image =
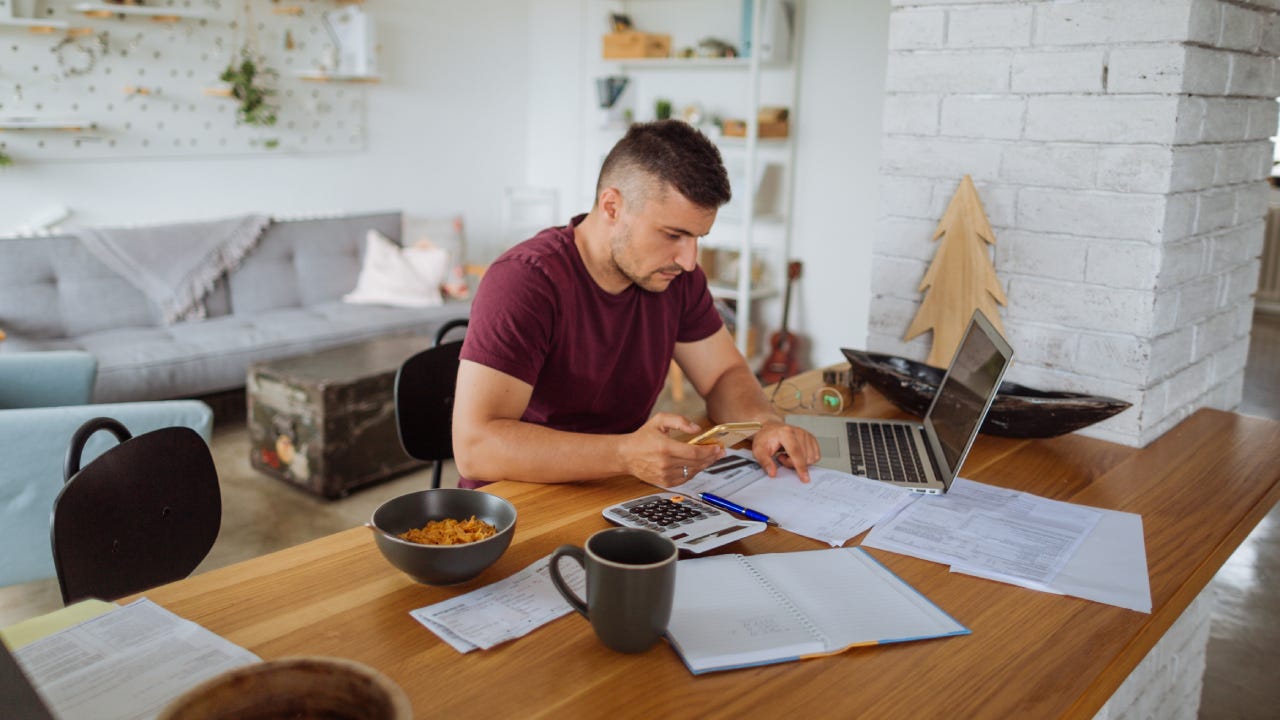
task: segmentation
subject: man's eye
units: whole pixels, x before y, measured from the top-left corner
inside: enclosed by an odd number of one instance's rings
[[[682,236],[676,233],[667,232],[663,234],[671,241],[676,241],[680,240]]]

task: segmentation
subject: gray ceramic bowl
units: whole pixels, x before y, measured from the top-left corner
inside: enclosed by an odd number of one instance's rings
[[[465,489],[431,489],[407,494],[386,501],[374,511],[371,520],[378,549],[391,564],[419,582],[434,585],[455,584],[474,578],[491,565],[505,552],[513,537],[516,520],[516,508],[507,500],[481,491]],[[488,539],[468,544],[447,546],[425,545],[403,540],[394,536],[413,528],[421,528],[429,521],[449,518],[464,520],[472,516],[496,526],[497,533]]]

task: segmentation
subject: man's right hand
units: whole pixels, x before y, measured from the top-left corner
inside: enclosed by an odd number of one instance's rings
[[[699,432],[701,428],[683,416],[670,413],[657,413],[640,428],[624,437],[620,447],[621,460],[628,473],[644,481],[667,487],[673,487],[681,484],[725,455],[725,449],[718,444],[704,445],[693,445],[671,438],[668,434],[672,430],[690,434]]]

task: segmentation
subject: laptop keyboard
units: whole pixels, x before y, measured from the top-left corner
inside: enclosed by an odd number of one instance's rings
[[[926,483],[927,477],[914,440],[915,429],[911,426],[896,424],[846,423],[852,467],[856,474],[883,481],[910,483]]]

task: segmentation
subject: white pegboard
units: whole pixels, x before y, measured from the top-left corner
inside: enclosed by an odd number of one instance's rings
[[[191,15],[174,22],[158,22],[146,16],[120,15],[95,19],[73,9],[87,0],[0,0],[0,23],[11,16],[66,22],[68,29],[38,35],[23,27],[0,24],[0,126],[19,120],[34,124],[78,126],[79,130],[47,128],[0,131],[0,147],[19,164],[53,161],[206,155],[360,152],[365,146],[366,83],[308,81],[297,77],[333,61],[333,48],[321,14],[345,5],[339,0],[148,0],[147,9],[168,9]],[[206,94],[209,89],[224,87],[217,78],[230,61],[239,61],[239,48],[247,43],[266,59],[264,65],[277,71],[272,101],[278,108],[277,124],[266,128],[236,124],[237,100]],[[290,8],[294,14],[277,13]]]

